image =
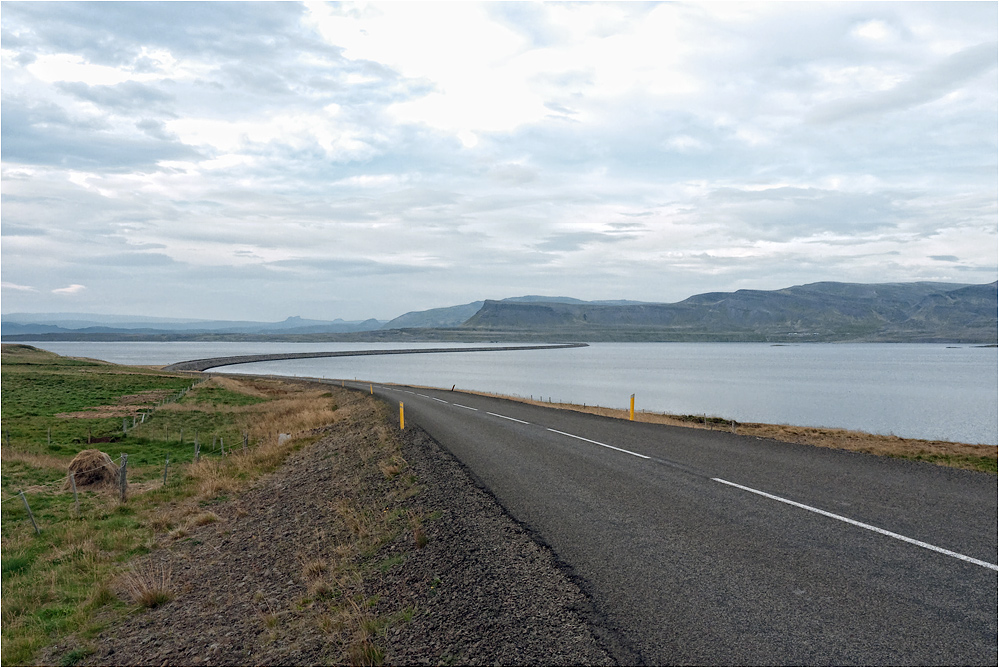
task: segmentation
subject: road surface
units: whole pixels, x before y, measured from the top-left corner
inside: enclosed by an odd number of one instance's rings
[[[279,360],[324,358],[337,357],[415,354],[428,354],[511,351],[556,349],[586,347],[585,343],[472,347],[389,349],[371,349],[347,351],[334,351],[254,354],[207,358],[180,362],[162,367],[167,371],[204,371],[215,368],[232,365]]]
[[[719,432],[624,421],[461,393],[375,384],[374,392],[394,405],[404,402],[407,427],[416,424],[453,453],[516,519],[524,523],[571,568],[621,642],[619,661],[631,665],[997,665],[997,476],[867,455],[770,441]],[[369,384],[347,383],[367,392]]]

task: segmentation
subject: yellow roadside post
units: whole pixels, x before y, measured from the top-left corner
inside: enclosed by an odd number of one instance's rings
[[[633,421],[635,412],[635,394],[632,394],[630,398],[630,408],[629,419]]]
[[[400,429],[404,429],[405,424],[404,419],[404,406],[403,402],[400,402],[399,409],[399,417]]]
[[[370,394],[373,395],[373,384],[372,384],[370,385],[369,386]]]

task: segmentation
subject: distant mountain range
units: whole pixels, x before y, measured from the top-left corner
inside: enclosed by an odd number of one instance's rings
[[[677,303],[653,303],[624,300],[588,302],[567,297],[526,296],[410,312],[389,321],[319,321],[292,317],[278,323],[181,320],[141,317],[70,314],[4,314],[0,333],[7,340],[204,340],[365,341],[485,341],[774,341],[942,342],[995,344],[999,335],[999,282],[981,285],[922,282],[912,283],[862,284],[823,282],[770,291],[750,290],[696,295]]]
[[[61,314],[40,314],[15,313],[3,315],[0,324],[0,332],[5,338],[9,335],[60,334],[205,334],[215,333],[256,334],[278,333],[287,334],[345,333],[378,329],[387,322],[373,319],[362,321],[345,321],[341,319],[330,321],[310,320],[295,316],[280,322],[220,321],[156,318],[152,317],[65,313]]]
[[[583,340],[758,341],[878,341],[915,342],[925,341],[996,342],[999,326],[997,284],[975,285],[927,283],[881,284],[816,283],[773,291],[741,290],[731,293],[709,293],[694,296],[676,304],[600,305],[591,304],[487,302],[462,328],[506,333],[546,331]]]

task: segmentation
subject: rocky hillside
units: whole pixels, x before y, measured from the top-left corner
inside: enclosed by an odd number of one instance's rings
[[[486,301],[480,311],[462,325],[462,329],[501,334],[548,332],[553,335],[589,340],[733,341],[829,341],[960,342],[996,343],[997,337],[997,284],[969,285],[933,283],[859,284],[824,282],[771,291],[741,290],[731,293],[704,293],[673,304],[641,304],[611,305],[587,303],[521,303]]]

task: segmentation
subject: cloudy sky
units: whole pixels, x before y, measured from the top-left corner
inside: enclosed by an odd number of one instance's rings
[[[394,317],[406,311],[528,294],[673,302],[699,292],[777,288],[823,280],[991,282],[997,279],[997,3],[981,3],[330,3],[93,3],[3,2],[2,7],[2,311],[85,312],[259,320]]]

